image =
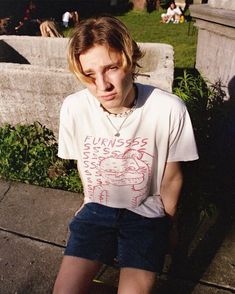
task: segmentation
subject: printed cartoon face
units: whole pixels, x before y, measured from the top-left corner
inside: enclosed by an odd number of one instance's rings
[[[89,80],[85,85],[88,89],[98,100],[105,109],[112,113],[120,113],[125,111],[131,106],[135,96],[133,84],[133,80],[131,71],[125,71],[122,65],[122,55],[118,52],[103,45],[96,45],[84,53],[80,55],[79,59],[83,72]]]
[[[147,167],[138,164],[138,162],[132,158],[111,158],[111,157],[101,161],[100,169],[102,173],[102,176],[110,183],[114,185],[122,186],[125,185],[134,185],[142,183],[144,181],[144,177],[147,172]]]

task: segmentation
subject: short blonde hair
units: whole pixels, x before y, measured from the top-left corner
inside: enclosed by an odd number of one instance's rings
[[[122,66],[125,68],[123,69],[132,71],[134,78],[138,71],[136,67],[140,67],[138,61],[142,58],[143,54],[137,44],[132,38],[125,25],[121,21],[114,17],[110,16],[101,16],[97,18],[92,18],[82,21],[77,25],[69,42],[68,55],[69,68],[76,76],[79,80],[88,82],[87,78],[84,74],[79,60],[79,56],[96,45],[103,45],[107,47],[120,53],[122,57]]]

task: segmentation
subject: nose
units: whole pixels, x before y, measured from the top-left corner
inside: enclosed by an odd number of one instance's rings
[[[110,84],[109,81],[108,81],[106,76],[102,73],[100,75],[99,73],[96,77],[96,85],[98,89],[98,90],[103,91],[108,90],[110,88]]]

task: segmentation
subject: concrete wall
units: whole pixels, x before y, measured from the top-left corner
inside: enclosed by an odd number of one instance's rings
[[[51,38],[20,36],[0,36],[0,124],[9,123],[14,125],[18,123],[24,124],[33,122],[37,120],[51,129],[52,129],[57,136],[58,131],[59,113],[62,102],[66,96],[83,88],[83,86],[67,69],[66,50],[69,39],[63,38]],[[142,69],[140,71],[141,75],[137,78],[137,82],[141,82],[151,84],[168,91],[172,91],[173,75],[173,49],[170,45],[149,43],[143,43],[139,45],[145,52],[145,56],[141,62]]]
[[[205,4],[201,5],[194,5],[190,6],[191,15],[196,21],[196,27],[198,27],[198,37],[196,61],[196,67],[202,75],[212,83],[219,81],[221,81],[228,98],[235,98],[235,10],[231,10],[215,8]]]
[[[235,1],[233,0],[208,0],[208,6],[211,7],[216,8],[220,8],[228,10],[235,10]]]

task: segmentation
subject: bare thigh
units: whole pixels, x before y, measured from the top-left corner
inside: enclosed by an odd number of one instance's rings
[[[120,276],[118,290],[118,294],[150,294],[152,290],[156,280],[156,273],[144,270],[132,268],[122,268],[120,271]]]
[[[176,14],[175,15],[175,20],[180,20],[180,15]]]
[[[88,293],[92,283],[93,279],[99,270],[102,264],[98,262],[78,257],[70,256],[64,256],[54,287],[53,294],[78,294],[76,293],[83,294]]]

